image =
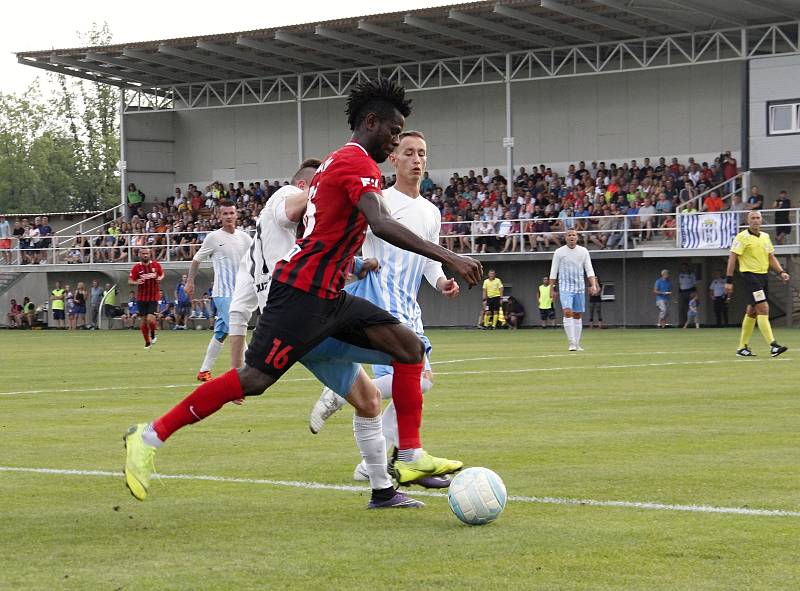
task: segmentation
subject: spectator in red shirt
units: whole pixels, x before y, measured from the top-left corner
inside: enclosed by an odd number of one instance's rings
[[[670,174],[677,178],[680,174],[681,170],[681,166],[679,163],[677,158],[673,157],[670,164],[669,168]]]
[[[733,193],[736,189],[736,181],[732,179],[738,174],[737,163],[736,159],[732,157],[730,150],[727,150],[722,156],[722,162],[721,162],[723,178],[727,182],[726,187],[726,193]]]
[[[722,211],[724,208],[724,204],[722,199],[716,191],[712,191],[709,196],[705,198],[703,205],[702,210],[710,213]]]
[[[203,201],[202,194],[198,191],[194,191],[191,200],[191,205],[192,211],[196,212],[200,210],[203,205]]]

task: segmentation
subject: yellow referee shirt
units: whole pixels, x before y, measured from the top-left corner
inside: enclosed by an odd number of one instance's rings
[[[774,247],[768,234],[762,231],[757,235],[753,234],[748,228],[738,234],[734,239],[731,249],[732,252],[739,255],[739,272],[749,272],[759,274],[764,274],[768,273],[769,267],[769,255],[775,251]]]
[[[483,288],[486,292],[486,298],[500,297],[503,286],[502,281],[498,278],[496,276],[494,280],[486,279],[483,284]]]

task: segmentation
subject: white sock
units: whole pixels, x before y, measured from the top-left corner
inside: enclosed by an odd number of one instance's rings
[[[145,428],[142,433],[142,438],[145,444],[149,445],[153,447],[160,448],[163,444],[163,443],[158,436],[151,422]]]
[[[399,434],[397,424],[397,417],[394,404],[390,401],[388,405],[385,408],[381,416],[383,435],[386,442],[387,449],[399,446]]]
[[[398,461],[414,461],[420,458],[424,450],[421,448],[411,448],[407,449],[398,449]]]
[[[207,348],[207,351],[201,367],[199,371],[210,371],[214,364],[223,346],[223,342],[218,341],[215,337],[212,337]]]
[[[354,415],[353,420],[354,435],[366,468],[372,489],[386,489],[393,485],[387,471],[387,452],[381,426],[381,417],[368,418]]]
[[[563,317],[563,326],[569,342],[571,344],[574,340],[572,328],[572,317]]]
[[[573,319],[573,332],[574,342],[576,346],[579,346],[582,332],[583,325],[582,323],[582,319]]]
[[[393,374],[386,374],[377,378],[373,379],[373,384],[377,387],[380,392],[382,399],[391,399],[392,395],[392,388]]]
[[[373,379],[373,384],[377,387],[380,392],[382,399],[386,400],[392,398],[392,388],[393,374],[386,374],[377,378]],[[430,390],[432,386],[432,382],[423,376],[421,379],[421,387],[423,394]]]

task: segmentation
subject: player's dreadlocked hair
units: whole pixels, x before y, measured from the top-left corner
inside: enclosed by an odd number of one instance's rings
[[[377,79],[360,82],[353,87],[347,99],[346,112],[350,129],[354,131],[371,111],[383,119],[391,117],[395,109],[407,118],[411,112],[411,100],[405,100],[405,89],[397,83],[381,77]]]

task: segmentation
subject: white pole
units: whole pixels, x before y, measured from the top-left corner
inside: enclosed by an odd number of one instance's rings
[[[125,100],[124,96],[125,88],[120,89],[119,110],[119,131],[120,153],[120,164],[119,168],[120,176],[120,201],[122,213],[124,219],[128,219],[128,212],[126,203],[127,199],[127,179],[126,170],[127,166],[126,159],[126,138],[124,120]]]
[[[505,83],[506,105],[506,136],[504,142],[506,149],[506,154],[507,176],[509,186],[507,187],[508,195],[512,194],[510,187],[513,186],[514,171],[513,164],[513,148],[514,144],[513,135],[512,114],[511,87],[512,63],[510,54],[506,54],[506,68]]]
[[[304,159],[303,114],[302,105],[303,83],[302,73],[297,76],[297,115],[298,165],[299,167],[301,165]]]

